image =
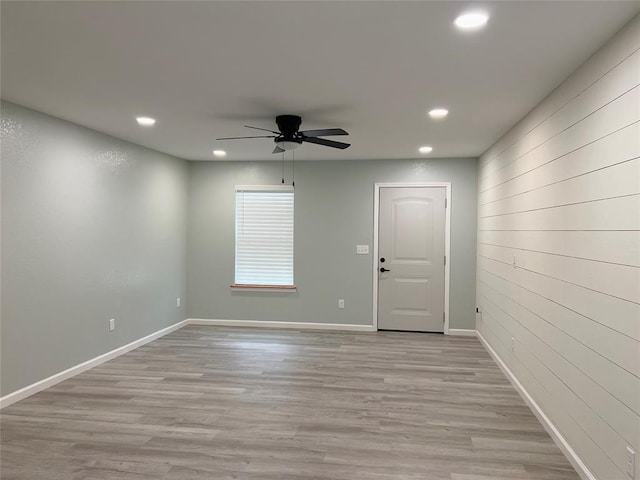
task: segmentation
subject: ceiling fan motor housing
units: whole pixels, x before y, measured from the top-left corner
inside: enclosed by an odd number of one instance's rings
[[[286,138],[294,138],[299,129],[302,121],[301,116],[291,115],[280,115],[276,117],[276,121],[279,130],[282,135]]]

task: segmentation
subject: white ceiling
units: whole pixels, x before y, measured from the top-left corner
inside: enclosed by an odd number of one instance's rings
[[[334,137],[353,144],[347,151],[306,144],[296,150],[296,159],[386,159],[419,157],[418,146],[433,145],[432,157],[479,156],[638,12],[640,1],[493,1],[489,2],[319,1],[208,1],[135,2],[99,1],[59,2],[1,2],[1,92],[4,99],[170,154],[192,160],[212,160],[212,149],[226,149],[228,160],[275,159],[271,139],[216,141],[216,137],[260,134],[242,127],[246,124],[272,129],[276,114],[297,114],[303,117],[302,129],[341,127],[350,132],[350,137]],[[491,15],[487,29],[473,33],[460,33],[451,25],[456,15],[469,7],[486,9]],[[445,121],[433,122],[424,113],[434,106],[447,106],[451,113]],[[144,114],[158,118],[152,130],[138,127],[133,117]]]

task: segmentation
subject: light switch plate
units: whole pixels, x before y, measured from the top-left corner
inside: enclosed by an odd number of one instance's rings
[[[369,253],[369,245],[357,245],[356,248],[356,253],[360,255],[368,255]]]

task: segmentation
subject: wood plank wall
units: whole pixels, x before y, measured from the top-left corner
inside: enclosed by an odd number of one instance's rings
[[[477,301],[483,313],[478,316],[478,330],[547,415],[588,468],[599,480],[626,480],[627,444],[640,453],[640,17],[636,17],[620,32],[482,156],[479,167]],[[636,479],[640,479],[640,454],[636,454]]]

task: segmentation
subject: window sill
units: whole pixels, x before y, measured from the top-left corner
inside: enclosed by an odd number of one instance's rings
[[[297,291],[297,287],[294,285],[265,285],[237,284],[233,284],[229,287],[234,291],[257,292],[279,292],[294,293]]]

